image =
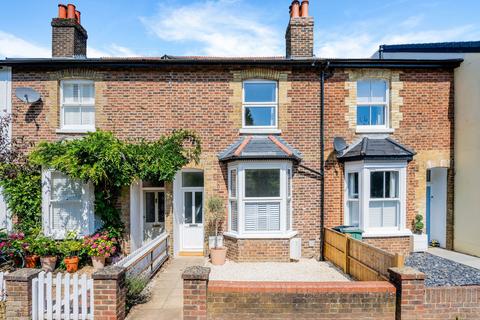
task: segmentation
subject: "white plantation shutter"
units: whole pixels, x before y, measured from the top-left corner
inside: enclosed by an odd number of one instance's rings
[[[250,203],[245,203],[245,231],[276,231],[280,230],[280,202],[264,203],[252,203],[248,202]]]
[[[68,80],[62,82],[62,127],[76,127],[87,126],[92,127],[95,123],[95,97],[94,82],[92,81],[78,80]]]
[[[237,201],[230,201],[231,217],[231,230],[236,231],[238,231],[238,205]]]

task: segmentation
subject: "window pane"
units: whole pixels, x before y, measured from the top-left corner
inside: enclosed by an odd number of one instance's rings
[[[399,209],[399,205],[398,201],[383,201],[383,227],[396,227],[397,225],[397,218]]]
[[[359,196],[358,191],[359,186],[358,181],[358,173],[356,172],[352,173],[349,173],[348,176],[348,197],[352,199],[358,199]]]
[[[369,227],[398,227],[399,202],[398,201],[371,201],[369,205]]]
[[[195,192],[195,223],[201,224],[203,221],[203,202],[202,204],[203,197],[203,193],[201,192]]]
[[[245,107],[245,126],[275,126],[275,117],[276,119],[275,111],[275,107]]]
[[[280,169],[246,169],[245,172],[245,197],[280,197]]]
[[[184,223],[192,223],[192,192],[185,192],[184,195]]]
[[[291,197],[292,193],[292,189],[291,186],[292,182],[291,171],[289,168],[287,171],[287,197]]]
[[[369,226],[374,228],[377,227],[382,227],[382,208],[383,204],[382,201],[370,201],[369,208]]]
[[[182,172],[182,186],[185,187],[203,187],[204,181],[203,172]]]
[[[385,107],[383,106],[370,106],[371,110],[371,125],[383,125],[385,124],[385,120],[384,111]]]
[[[245,102],[276,102],[276,83],[271,82],[259,83],[255,83],[245,82],[244,84]]]
[[[286,220],[287,218],[286,224],[286,228],[287,230],[291,230],[291,201],[289,198],[287,201],[287,213]]]
[[[52,204],[52,229],[58,231],[75,231],[84,234],[88,231],[88,224],[83,214],[83,204],[80,202],[57,202]]]
[[[64,103],[70,104],[79,103],[80,101],[80,88],[78,84],[67,83],[63,83],[63,97]]]
[[[234,198],[237,196],[237,170],[231,170],[230,173],[230,196]]]
[[[370,107],[368,106],[358,106],[357,109],[357,125],[370,125]]]
[[[64,107],[64,125],[80,125],[81,123],[81,118],[80,107]]]
[[[59,172],[52,172],[51,177],[52,181],[51,186],[51,199],[60,201],[69,200],[81,200],[82,196],[82,182],[78,180],[69,178],[69,177]]]
[[[384,172],[371,172],[370,187],[370,197],[373,198],[383,198],[384,196]]]
[[[89,84],[83,84],[82,86],[82,90],[81,94],[82,98],[82,104],[94,104],[94,87],[93,83]]]
[[[231,221],[231,230],[236,231],[238,231],[238,208],[237,201],[231,201],[230,203]]]
[[[156,222],[155,213],[155,193],[153,192],[146,192],[145,195],[145,221],[148,223],[152,223]]]
[[[354,226],[359,226],[359,201],[348,201],[349,219],[349,225]]]
[[[274,203],[245,203],[245,231],[275,231],[280,230],[280,203],[276,202]]]
[[[358,81],[357,84],[357,101],[361,103],[366,103],[370,102],[370,81]]]
[[[386,102],[386,82],[382,80],[372,80],[371,83],[371,100],[369,101],[376,102]]]
[[[158,195],[158,221],[161,222],[165,222],[165,193],[163,192],[159,192]]]
[[[385,172],[385,198],[398,198],[398,173],[397,171],[394,171],[390,172]]]
[[[84,125],[94,125],[95,119],[95,112],[94,107],[82,107],[81,118],[81,124]]]

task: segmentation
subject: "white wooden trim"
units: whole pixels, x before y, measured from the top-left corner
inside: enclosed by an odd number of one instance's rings
[[[242,129],[247,130],[257,129],[264,130],[274,129],[278,128],[279,108],[279,85],[278,81],[273,80],[261,79],[251,79],[245,80],[242,83]],[[275,88],[275,102],[245,102],[245,83],[274,83],[276,87]],[[246,107],[273,107],[275,111],[275,124],[272,126],[247,126],[245,123],[245,115],[244,117]]]
[[[11,83],[12,71],[10,67],[0,67],[0,82],[2,82],[6,85],[2,88],[5,90],[0,91],[0,106],[3,106],[4,108],[0,108],[0,116],[5,115],[10,115],[12,112],[12,92]],[[12,223],[10,213],[7,206],[6,202],[3,196],[1,188],[0,189],[0,228],[4,228],[8,231],[12,230]],[[7,138],[10,142],[12,138],[12,123],[10,123],[7,129]],[[2,89],[1,85],[0,89]]]
[[[96,115],[96,111],[95,107],[96,103],[96,93],[95,82],[92,80],[78,80],[64,80],[60,81],[60,128],[58,133],[84,133],[91,132],[95,131]],[[80,103],[70,104],[64,102],[64,92],[63,94],[65,84],[89,84],[93,85],[93,103]],[[83,125],[65,125],[64,120],[64,107],[80,107],[80,118],[81,116],[82,108],[90,107],[94,107],[94,117],[93,124]]]

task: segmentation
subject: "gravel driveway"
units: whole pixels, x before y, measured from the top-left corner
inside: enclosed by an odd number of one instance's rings
[[[444,286],[457,286],[480,285],[480,270],[443,258],[427,253],[413,253],[405,260],[405,265],[412,267],[426,274],[425,284],[427,287]]]

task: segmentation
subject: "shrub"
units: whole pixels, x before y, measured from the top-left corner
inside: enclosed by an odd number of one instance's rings
[[[145,277],[139,276],[126,276],[126,286],[127,290],[126,297],[126,309],[127,313],[133,306],[140,304],[146,303],[149,298],[149,293],[144,291],[149,281],[149,279]]]
[[[77,234],[74,232],[69,232],[66,237],[65,240],[61,241],[59,245],[59,250],[65,258],[77,256],[81,253],[83,246],[83,245],[82,241],[77,238]]]
[[[219,224],[222,224],[225,218],[225,208],[224,201],[220,198],[216,196],[212,196],[207,202],[206,208],[209,213],[208,217],[209,223],[214,229],[215,241],[215,248],[218,248],[217,238],[218,236]]]
[[[423,216],[419,214],[417,214],[413,222],[413,226],[414,232],[418,234],[422,234],[424,226],[423,220]]]
[[[55,240],[49,237],[42,235],[38,235],[35,240],[38,247],[38,255],[43,256],[41,257],[51,256],[55,256],[59,253],[57,244]]]
[[[84,247],[88,256],[102,256],[109,257],[113,255],[117,252],[117,247],[118,243],[116,238],[110,238],[108,231],[105,231],[94,234],[93,236],[88,236],[84,237],[83,244]]]

